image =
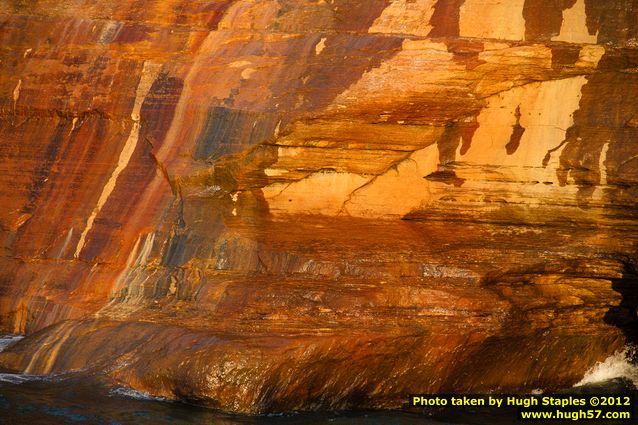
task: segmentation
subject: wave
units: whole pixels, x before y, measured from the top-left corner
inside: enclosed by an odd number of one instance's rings
[[[110,396],[121,396],[138,400],[153,401],[170,402],[171,400],[164,397],[154,396],[150,394],[143,392],[135,390],[131,388],[119,386],[120,387],[113,388],[109,393]]]
[[[600,383],[614,379],[621,378],[628,380],[636,387],[638,387],[638,365],[631,360],[636,357],[637,348],[633,346],[628,346],[618,351],[602,362],[599,362],[586,372],[582,380],[575,385],[576,387],[586,385]]]
[[[46,380],[48,378],[47,376],[39,375],[15,374],[11,373],[0,373],[0,382],[5,382],[13,384],[21,384],[25,382],[40,381]]]

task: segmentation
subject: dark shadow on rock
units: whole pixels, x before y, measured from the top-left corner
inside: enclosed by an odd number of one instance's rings
[[[605,322],[615,326],[622,330],[625,335],[628,344],[638,346],[638,265],[636,259],[626,259],[622,278],[612,279],[612,288],[623,296],[621,302],[618,306],[611,307],[604,317]],[[638,354],[633,349],[632,358],[632,363],[638,363]]]

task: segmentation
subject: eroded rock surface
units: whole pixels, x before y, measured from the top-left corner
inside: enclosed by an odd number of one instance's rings
[[[141,391],[243,412],[402,406],[407,393],[430,392],[552,389],[576,383],[587,369],[635,337],[638,171],[638,1],[345,0],[41,1],[0,4],[0,165],[0,330],[30,335],[0,357],[0,367],[32,373],[98,372]]]

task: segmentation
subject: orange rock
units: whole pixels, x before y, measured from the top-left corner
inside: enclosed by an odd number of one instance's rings
[[[637,77],[635,2],[622,1],[612,10],[593,0],[537,1],[271,0],[69,2],[3,3],[0,66],[0,330],[29,335],[0,356],[0,368],[38,373],[92,370],[151,394],[191,400],[226,410],[252,413],[291,410],[401,407],[408,393],[551,390],[578,382],[587,368],[635,338],[636,220],[638,170]]]

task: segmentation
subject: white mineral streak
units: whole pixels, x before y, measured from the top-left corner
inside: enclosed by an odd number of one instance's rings
[[[149,258],[152,251],[155,239],[155,234],[154,232],[147,235],[145,239],[141,250],[134,265],[134,267],[142,266],[147,264]]]
[[[19,99],[22,85],[22,81],[20,78],[13,92],[14,110],[15,111],[18,99]]]
[[[73,234],[73,228],[70,228],[68,232],[67,233],[65,240],[58,254],[57,258],[59,259],[63,257],[70,242]]]
[[[116,185],[117,180],[122,172],[128,165],[138,143],[140,128],[140,114],[142,105],[151,87],[158,75],[161,69],[161,65],[152,63],[147,61],[144,65],[141,78],[137,88],[134,106],[131,115],[133,123],[129,136],[121,152],[116,166],[101,193],[96,206],[89,217],[85,228],[81,235],[75,251],[75,258],[78,258],[86,242],[86,238],[94,223],[96,217],[103,207],[112,193]]]
[[[78,117],[74,117],[72,121],[72,127],[70,133],[72,133],[77,127],[78,119],[79,121]]]
[[[594,192],[592,196],[593,199],[598,200],[602,199],[602,196],[604,192],[604,186],[608,185],[607,176],[607,170],[606,161],[610,143],[609,142],[604,144],[599,159],[599,173],[600,175],[599,186],[596,187]]]
[[[116,292],[120,291],[130,272],[139,257],[138,252],[139,244],[140,246],[141,237],[140,235],[137,239],[133,248],[128,255],[126,263],[124,268],[121,272],[116,279],[113,287],[113,291]],[[144,244],[146,246],[146,239]],[[147,237],[148,240],[148,234]]]
[[[608,141],[603,147],[599,159],[600,184],[604,186],[608,184],[607,179],[607,172],[606,161],[610,143]]]
[[[319,41],[315,47],[315,51],[316,55],[318,55],[323,51],[325,47],[325,43],[327,39],[327,38],[324,37]]]

